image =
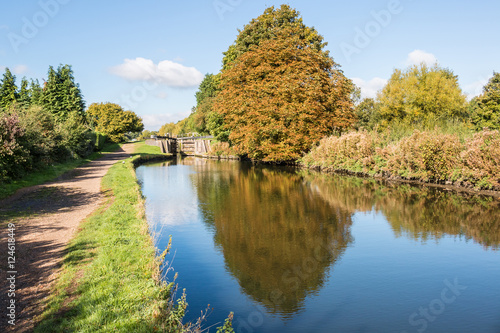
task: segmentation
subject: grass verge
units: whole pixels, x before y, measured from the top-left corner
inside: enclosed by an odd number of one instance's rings
[[[51,297],[47,300],[46,309],[34,332],[154,332],[157,324],[154,320],[160,318],[165,292],[157,281],[158,273],[158,264],[155,260],[155,250],[148,232],[147,224],[144,219],[142,198],[136,180],[132,160],[123,163],[116,163],[102,180],[102,187],[106,194],[106,202],[97,212],[83,223],[77,235],[69,245],[57,285]]]
[[[134,144],[134,154],[132,155],[157,155],[161,154],[161,150],[159,146],[154,146],[146,145],[145,141],[139,141],[135,143]]]
[[[160,266],[169,250],[158,256],[149,233],[148,226],[144,213],[144,202],[135,175],[135,166],[138,160],[166,159],[169,155],[156,155],[157,150],[140,142],[135,144],[135,156],[124,163],[118,163],[112,166],[102,181],[102,187],[106,195],[106,201],[97,212],[82,223],[76,236],[68,246],[61,273],[52,294],[46,301],[45,310],[38,320],[34,333],[70,332],[201,332],[201,320],[194,325],[181,323],[187,307],[185,293],[178,299],[174,298],[177,287],[173,282],[168,283],[160,279]],[[231,320],[223,326],[223,332],[232,332]]]
[[[32,172],[21,179],[12,181],[12,182],[5,184],[1,184],[0,191],[0,199],[3,199],[15,193],[18,189],[26,187],[38,185],[54,179],[71,170],[93,160],[100,158],[103,154],[115,151],[119,148],[119,144],[110,144],[105,146],[101,152],[95,152],[87,158],[72,160],[62,163],[56,164],[52,166],[48,166],[42,169]]]

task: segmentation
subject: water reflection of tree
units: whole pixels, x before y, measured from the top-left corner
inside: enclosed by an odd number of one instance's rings
[[[420,187],[408,185],[383,185],[374,180],[306,172],[301,172],[311,188],[326,201],[350,211],[370,211],[374,209],[382,212],[389,222],[396,236],[403,236],[424,241],[431,239],[438,240],[446,235],[450,235],[473,240],[487,248],[500,249],[500,201],[489,197],[474,195],[462,195],[429,187]]]
[[[234,163],[222,163],[215,167],[213,161],[198,162],[197,173],[192,175],[206,221],[215,230],[215,241],[223,253],[227,268],[238,280],[245,293],[273,312],[286,316],[299,311],[306,296],[319,290],[324,283],[328,269],[342,254],[351,241],[350,228],[352,223],[349,211],[341,207],[329,205],[305,186],[302,177],[295,172],[285,173],[267,168],[252,167]]]
[[[500,245],[500,204],[498,200],[476,196],[467,197],[431,188],[405,185],[389,186],[373,180],[322,174],[294,170],[287,172],[271,168],[262,168],[236,163],[192,159],[182,162],[194,165],[197,171],[191,175],[207,225],[214,230],[215,242],[224,256],[227,269],[238,281],[244,292],[272,312],[287,316],[299,311],[306,297],[320,289],[323,285],[330,267],[338,260],[352,240],[350,232],[351,217],[354,212],[375,210],[383,213],[398,237],[404,236],[418,240],[439,239],[447,234],[466,239],[472,239],[488,248],[498,249]]]

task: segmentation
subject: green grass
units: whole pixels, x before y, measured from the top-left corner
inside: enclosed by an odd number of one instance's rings
[[[158,270],[154,247],[151,240],[143,212],[143,200],[136,180],[132,160],[123,163],[116,163],[102,180],[102,187],[108,194],[107,202],[98,212],[83,222],[77,235],[68,247],[61,274],[54,292],[48,301],[46,309],[35,332],[153,332],[163,304],[164,287],[157,282]]]
[[[140,142],[135,144],[135,157],[112,166],[102,181],[102,188],[107,196],[107,200],[98,211],[82,223],[75,237],[68,246],[61,273],[50,296],[46,301],[44,312],[37,321],[34,333],[78,332],[191,332],[196,326],[181,323],[188,305],[183,294],[178,301],[175,297],[176,286],[172,283],[160,281],[160,265],[168,251],[158,257],[150,235],[144,213],[144,202],[135,174],[134,166],[141,160],[149,160],[155,158],[172,158],[164,154],[157,155],[157,151]]]
[[[73,169],[91,161],[100,158],[103,154],[115,151],[119,148],[119,144],[109,144],[104,147],[103,151],[93,153],[89,158],[72,160],[46,167],[42,169],[32,172],[21,179],[12,181],[11,183],[5,184],[1,184],[0,191],[0,199],[6,198],[14,193],[21,188],[38,185],[52,180]]]
[[[134,143],[135,147],[134,148],[135,150],[133,155],[154,155],[161,154],[161,150],[160,147],[146,145],[144,141],[141,141]]]
[[[102,180],[102,188],[106,195],[107,200],[94,214],[82,222],[76,236],[68,246],[61,271],[50,297],[46,300],[45,309],[41,316],[36,320],[35,333],[70,332],[195,332],[199,332],[200,326],[182,322],[187,305],[184,293],[177,301],[175,297],[176,285],[160,280],[160,265],[168,253],[168,249],[158,257],[150,235],[144,212],[144,202],[135,174],[134,166],[141,160],[146,161],[157,158],[170,159],[172,155],[158,154],[159,148],[146,146],[143,142],[135,143],[135,157],[113,165]],[[234,332],[231,327],[232,314],[220,332]]]

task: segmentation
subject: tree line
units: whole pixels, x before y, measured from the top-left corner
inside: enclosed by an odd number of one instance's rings
[[[432,66],[422,64],[411,66],[404,70],[396,69],[393,73],[387,84],[378,94],[376,98],[365,98],[357,104],[356,111],[357,122],[353,125],[357,129],[363,128],[370,130],[378,129],[385,130],[398,126],[408,126],[420,129],[431,129],[437,126],[442,127],[451,122],[461,123],[473,131],[477,131],[487,128],[493,130],[500,130],[500,74],[494,72],[492,77],[483,88],[483,93],[469,101],[458,84],[458,77],[449,69],[443,68],[436,64]]]
[[[380,132],[454,126],[456,124],[472,132],[483,128],[500,129],[500,74],[496,73],[485,87],[483,94],[469,102],[458,84],[458,78],[450,69],[422,64],[394,70],[388,83],[378,94],[377,98],[360,99],[360,90],[346,77],[325,48],[327,44],[324,39],[315,29],[304,24],[299,12],[286,4],[279,8],[269,7],[262,15],[248,23],[239,33],[235,41],[224,54],[221,71],[216,74],[207,74],[196,93],[196,106],[189,117],[175,124],[165,124],[160,130],[160,134],[186,132],[195,132],[214,135],[218,141],[227,142],[236,154],[259,160],[270,161],[295,161],[316,145],[321,138],[331,135],[339,135],[348,131],[366,129]]]
[[[76,83],[71,65],[61,65],[57,68],[49,67],[46,81],[41,85],[37,79],[22,78],[19,87],[16,83],[16,77],[7,67],[0,83],[0,182],[6,182],[20,178],[32,171],[72,159],[88,157],[93,151],[101,149],[106,141],[118,142],[122,140],[125,133],[142,131],[143,127],[142,120],[130,111],[124,111],[118,106],[109,107],[110,103],[93,104],[86,111],[84,98],[78,83]]]

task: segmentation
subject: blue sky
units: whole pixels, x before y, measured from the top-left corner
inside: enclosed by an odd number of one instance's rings
[[[500,19],[500,3],[493,0],[463,1],[397,0],[322,1],[215,0],[172,1],[168,0],[118,1],[114,0],[25,0],[21,1],[4,1],[0,15],[0,71],[7,67],[14,71],[19,81],[24,76],[41,79],[46,78],[48,65],[71,64],[88,106],[95,102],[115,102],[143,117],[147,129],[155,130],[165,123],[185,118],[195,104],[194,94],[205,73],[215,73],[220,70],[222,54],[236,38],[237,30],[259,15],[269,6],[286,3],[300,11],[306,25],[315,27],[328,43],[327,48],[348,77],[361,87],[364,96],[373,96],[385,83],[395,68],[404,68],[413,63],[437,61],[441,66],[449,68],[458,75],[462,89],[470,96],[477,95],[494,71],[500,71]]]

